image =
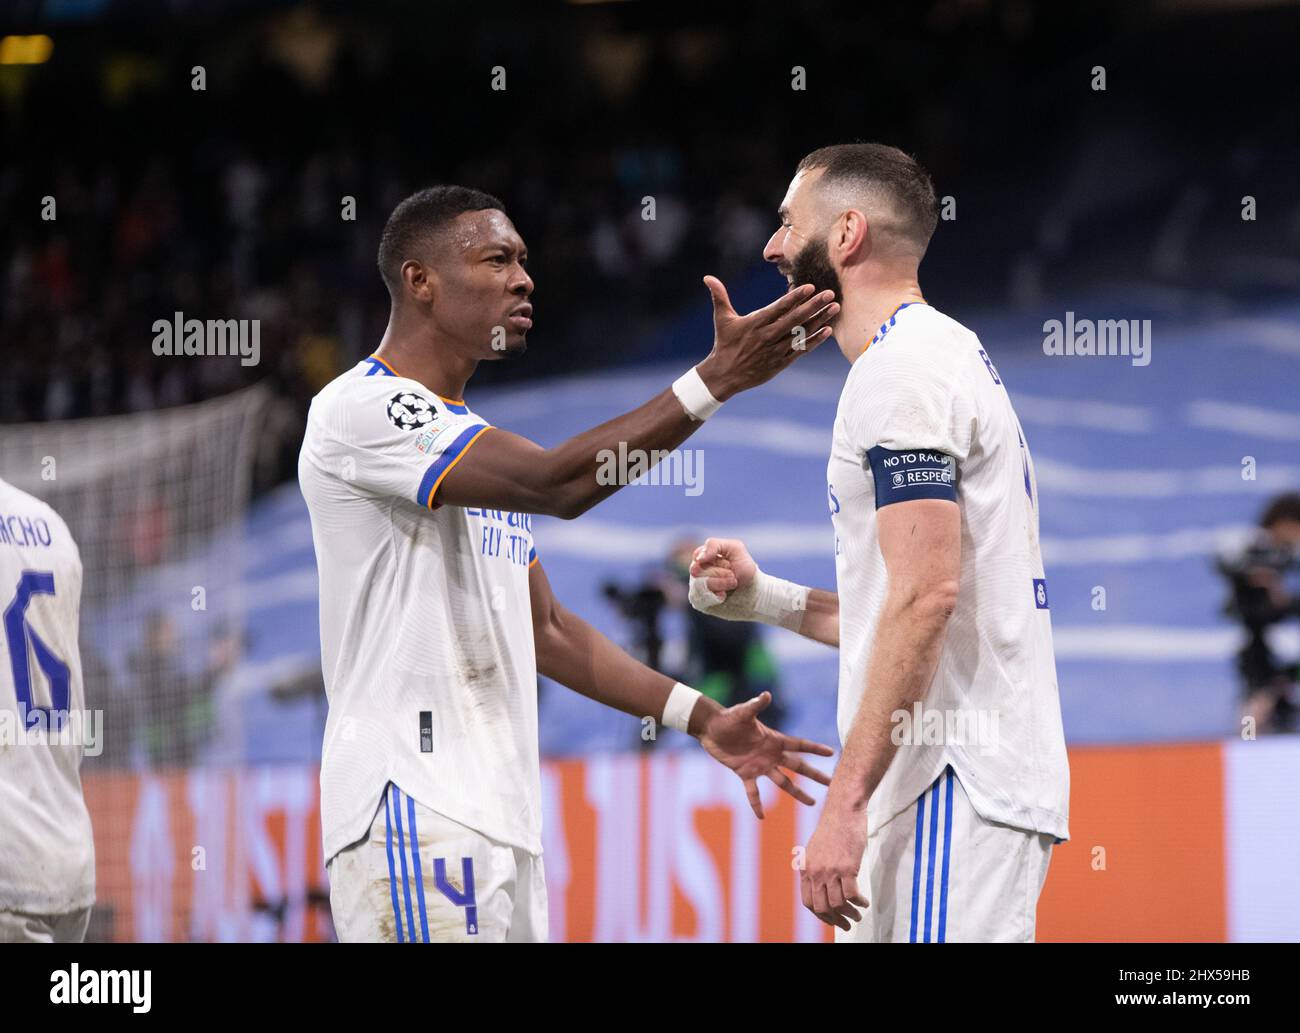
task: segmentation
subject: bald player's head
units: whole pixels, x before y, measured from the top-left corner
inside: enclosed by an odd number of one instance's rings
[[[765,247],[764,257],[775,263],[791,284],[812,283],[818,290],[831,289],[842,299],[843,295],[838,267],[869,258],[878,265],[914,274],[937,224],[937,200],[929,177],[916,160],[895,147],[874,143],[855,143],[823,147],[809,154],[799,164],[779,211],[782,225]]]

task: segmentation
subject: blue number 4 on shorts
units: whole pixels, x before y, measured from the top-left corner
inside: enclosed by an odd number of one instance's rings
[[[473,864],[472,857],[461,858],[463,891],[459,891],[448,881],[446,871],[446,860],[442,858],[434,858],[434,871],[436,887],[453,905],[466,908],[466,934],[476,936],[478,931]]]

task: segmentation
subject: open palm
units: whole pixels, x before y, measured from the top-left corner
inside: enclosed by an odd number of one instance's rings
[[[771,694],[765,691],[752,699],[718,712],[712,717],[700,736],[701,745],[716,760],[733,771],[742,781],[751,807],[759,819],[764,816],[757,785],[758,777],[766,777],[805,806],[815,802],[782,768],[799,775],[803,775],[823,785],[830,785],[830,776],[811,765],[800,754],[831,756],[834,751],[828,746],[781,733],[759,722],[757,715],[771,703]]]

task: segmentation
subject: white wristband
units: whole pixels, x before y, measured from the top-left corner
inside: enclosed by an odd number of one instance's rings
[[[725,598],[717,596],[708,589],[706,577],[690,577],[689,600],[694,609],[725,619],[755,621],[781,626],[797,632],[801,626],[806,609],[810,588],[765,573],[759,570],[753,582],[744,588],[731,591]]]
[[[673,382],[672,390],[690,417],[698,421],[705,421],[723,405],[711,393],[699,374],[695,366]]]
[[[662,717],[662,724],[684,733],[688,732],[689,721],[697,700],[701,697],[702,693],[678,681],[674,686],[666,703]]]

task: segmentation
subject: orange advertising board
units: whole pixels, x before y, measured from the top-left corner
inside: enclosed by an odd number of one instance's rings
[[[817,815],[769,787],[765,793],[766,821],[756,822],[734,776],[700,755],[676,754],[593,756],[544,763],[545,859],[553,941],[828,941],[831,931],[799,906],[795,846],[810,837]],[[88,774],[84,784],[96,831],[99,913],[92,934],[120,940],[320,940],[332,937],[320,838],[317,768],[303,765],[233,770],[198,769],[163,775]],[[1222,745],[1075,748],[1071,753],[1071,842],[1056,847],[1038,912],[1040,940],[1225,940],[1228,935]]]

